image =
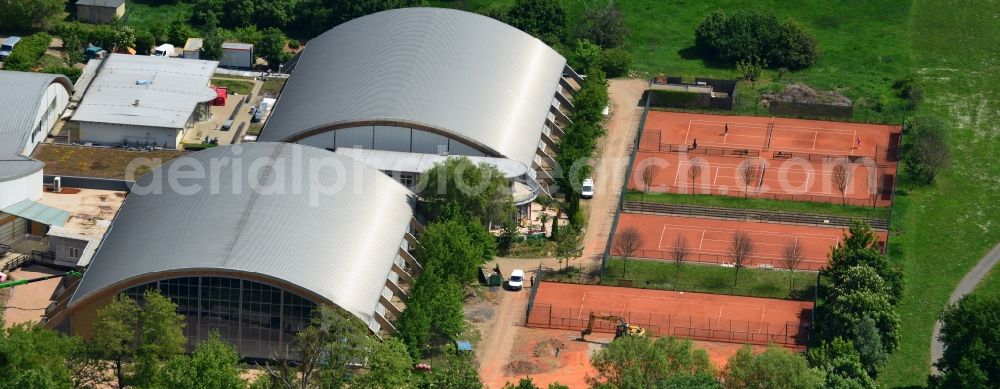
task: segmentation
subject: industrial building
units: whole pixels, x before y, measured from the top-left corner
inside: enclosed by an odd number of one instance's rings
[[[266,141],[294,142],[327,149],[358,159],[410,186],[434,163],[453,155],[471,156],[499,167],[511,179],[511,191],[522,212],[553,180],[550,172],[555,166],[554,156],[572,107],[571,98],[582,81],[559,54],[534,37],[494,19],[462,11],[432,8],[407,8],[376,13],[344,23],[311,40],[296,62],[259,139]]]
[[[408,251],[417,242],[413,232],[422,227],[412,217],[413,194],[382,173],[351,159],[321,149],[286,143],[254,143],[209,149],[170,161],[138,179],[77,286],[49,310],[48,326],[73,334],[91,337],[96,312],[119,293],[139,298],[146,289],[157,289],[178,304],[178,312],[186,318],[185,334],[192,346],[216,330],[246,358],[282,358],[296,333],[307,324],[313,307],[322,303],[355,315],[375,333],[394,331],[391,322],[401,313],[398,304],[406,300],[406,288],[421,267]],[[167,177],[167,172],[182,166],[201,166],[205,175],[183,178]]]
[[[39,143],[47,137],[68,103],[73,88],[69,79],[61,75],[7,71],[0,71],[0,119],[0,164],[0,260],[8,247],[29,235],[43,236],[49,225],[61,225],[69,217],[66,213],[37,203],[43,192],[43,163],[29,157]]]
[[[103,24],[109,24],[125,16],[126,0],[79,0],[75,3],[76,9],[77,19],[86,23]]]
[[[253,44],[234,42],[226,42],[222,44],[222,57],[220,65],[225,68],[250,69],[253,67],[255,57],[254,55]]]
[[[70,140],[74,142],[113,146],[121,145],[173,149],[179,148],[185,132],[196,122],[208,119],[210,103],[218,96],[210,86],[211,79],[219,62],[165,57],[110,54],[98,65],[92,78],[80,77],[89,80],[81,95],[81,100],[71,120],[75,126],[69,132]]]

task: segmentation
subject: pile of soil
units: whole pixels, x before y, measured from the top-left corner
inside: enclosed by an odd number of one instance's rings
[[[523,376],[531,374],[538,374],[544,372],[545,369],[539,363],[522,360],[518,360],[508,363],[505,367],[505,371],[508,376]]]
[[[831,91],[817,91],[805,85],[799,84],[791,84],[785,86],[784,91],[773,93],[766,93],[761,96],[762,100],[801,103],[826,104],[828,105],[849,106],[853,103],[850,99],[837,92]]]

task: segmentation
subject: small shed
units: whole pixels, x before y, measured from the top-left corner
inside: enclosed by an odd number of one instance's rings
[[[107,24],[112,23],[115,19],[124,17],[125,13],[125,0],[78,0],[76,3],[77,19],[84,22],[98,24]]]
[[[235,42],[227,42],[222,44],[222,59],[220,62],[220,66],[230,68],[251,69],[254,61],[253,45],[251,44]]]
[[[200,59],[200,53],[202,49],[203,45],[203,38],[188,38],[185,43],[183,48],[183,52],[182,57],[186,59]]]

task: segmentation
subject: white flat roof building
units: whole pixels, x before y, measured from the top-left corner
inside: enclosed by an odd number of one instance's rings
[[[111,54],[103,62],[71,120],[80,124],[80,141],[98,144],[144,143],[167,148],[176,148],[184,130],[196,120],[194,115],[199,104],[206,104],[216,98],[216,93],[208,86],[219,62],[211,61],[118,54]]]

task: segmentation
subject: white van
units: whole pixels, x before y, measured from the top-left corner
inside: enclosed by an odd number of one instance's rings
[[[514,269],[511,273],[510,277],[508,281],[508,287],[512,290],[521,290],[523,287],[524,275],[524,271],[521,269]]]
[[[588,178],[583,181],[581,188],[581,198],[585,199],[589,199],[593,197],[595,191],[594,182],[592,178]]]

